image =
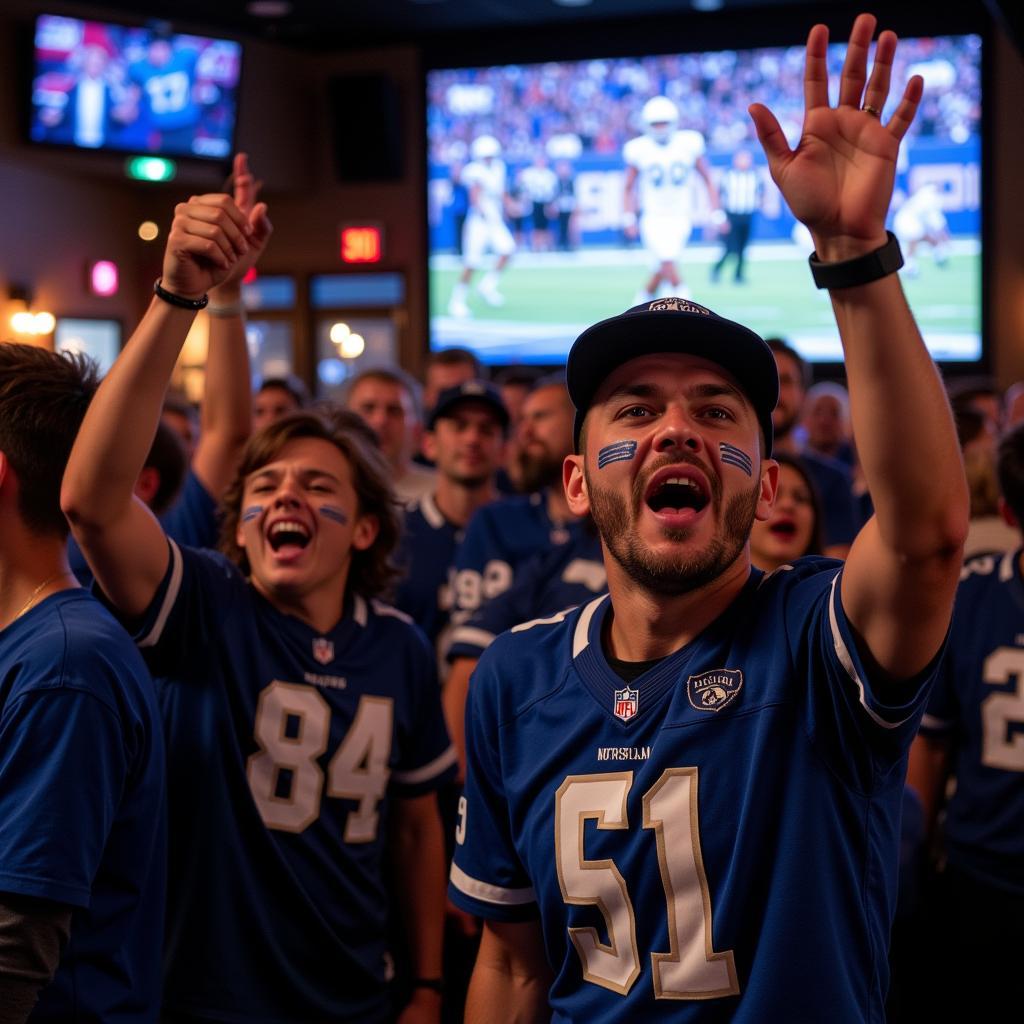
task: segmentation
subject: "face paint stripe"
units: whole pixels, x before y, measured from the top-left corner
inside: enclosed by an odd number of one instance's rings
[[[321,505],[318,510],[323,517],[344,525],[348,523],[348,517],[344,510],[336,506],[330,505]]]
[[[721,457],[723,464],[732,465],[742,470],[747,475],[751,477],[753,466],[750,456],[737,447],[726,442],[720,442],[719,446]]]
[[[248,522],[259,518],[264,513],[264,506],[254,505],[248,507],[242,512],[241,519],[242,522]]]
[[[611,444],[599,450],[597,461],[598,468],[603,468],[609,464],[616,462],[632,460],[635,456],[637,445],[636,441],[631,440]]]

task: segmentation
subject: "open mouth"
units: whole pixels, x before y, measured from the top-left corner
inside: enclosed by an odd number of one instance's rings
[[[278,554],[287,548],[303,550],[310,541],[310,533],[307,527],[299,521],[285,520],[279,520],[272,525],[268,532],[268,542],[274,552]]]
[[[793,540],[797,531],[797,527],[794,521],[787,519],[781,519],[771,524],[769,528],[771,533],[775,536],[783,540]]]
[[[689,509],[699,514],[709,503],[709,495],[700,481],[691,477],[669,475],[655,481],[649,489],[646,498],[647,505],[653,512],[680,512]]]

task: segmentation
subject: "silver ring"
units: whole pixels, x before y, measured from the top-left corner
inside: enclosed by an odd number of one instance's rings
[[[865,103],[861,109],[876,119],[880,119],[880,111],[872,105]]]

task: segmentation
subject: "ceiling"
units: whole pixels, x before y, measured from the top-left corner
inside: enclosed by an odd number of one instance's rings
[[[167,19],[177,27],[217,29],[234,36],[254,37],[302,49],[351,49],[377,45],[415,42],[424,44],[456,34],[488,42],[495,33],[528,33],[539,30],[569,38],[574,30],[590,30],[627,20],[704,16],[718,20],[749,14],[756,7],[764,16],[800,12],[803,19],[827,17],[830,11],[850,6],[842,0],[662,0],[220,0],[147,0],[144,9],[138,0],[103,0],[104,14],[123,14],[127,21]],[[1024,39],[1024,4],[1016,0],[967,0],[955,6],[984,8],[1003,25],[1019,47]],[[97,4],[81,0],[64,0],[62,6],[98,17]],[[916,7],[927,14],[935,5],[903,3],[889,10]],[[263,17],[250,12],[257,6],[280,11]]]

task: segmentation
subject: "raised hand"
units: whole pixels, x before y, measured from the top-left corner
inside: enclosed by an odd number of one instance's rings
[[[234,203],[254,229],[262,223],[265,229],[248,236],[249,251],[239,259],[230,273],[217,287],[218,296],[223,302],[225,293],[231,292],[231,297],[236,298],[243,278],[256,263],[264,250],[272,229],[266,217],[266,204],[259,204],[258,210],[256,201],[263,183],[254,177],[249,168],[247,154],[239,153],[234,157],[232,180]]]
[[[183,297],[198,298],[220,284],[241,278],[262,251],[272,231],[265,203],[254,203],[256,186],[248,172],[244,154],[236,156],[235,199],[219,192],[197,196],[177,205],[164,256],[162,279],[164,288]],[[250,208],[245,213],[239,205],[239,201]],[[239,167],[245,173],[238,175]]]
[[[882,246],[886,241],[885,220],[892,194],[898,148],[915,115],[922,94],[923,81],[919,75],[910,78],[897,109],[886,125],[879,120],[889,94],[891,70],[898,39],[891,30],[879,35],[870,80],[867,76],[867,56],[876,21],[873,15],[860,14],[854,23],[842,72],[838,106],[829,107],[827,61],[828,29],[820,24],[811,29],[807,42],[804,84],[805,114],[801,138],[796,148],[791,150],[775,116],[761,103],[748,108],[774,179],[795,216],[810,228],[819,260],[832,261],[852,258]]]

